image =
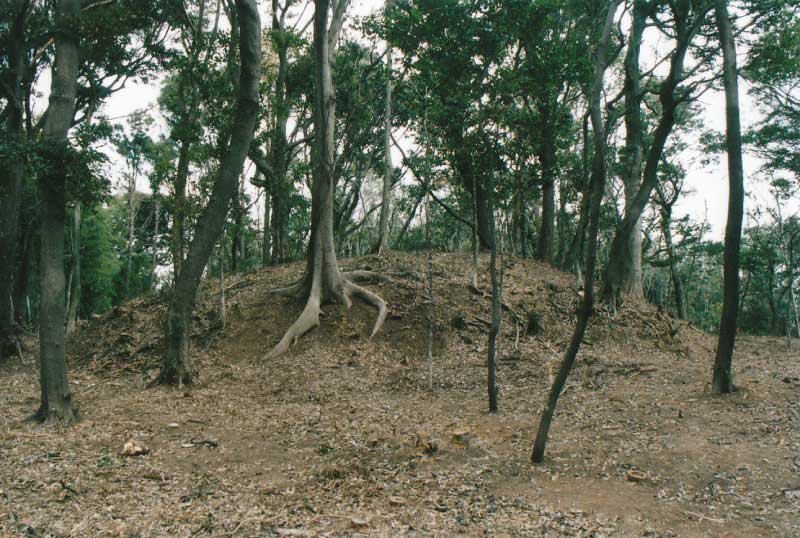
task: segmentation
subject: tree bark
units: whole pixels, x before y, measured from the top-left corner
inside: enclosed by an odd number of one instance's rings
[[[159,375],[155,384],[191,384],[195,374],[189,350],[192,316],[197,290],[204,269],[215,245],[221,234],[231,200],[237,189],[239,176],[252,139],[259,105],[259,88],[261,64],[261,29],[258,8],[255,0],[235,0],[239,24],[240,72],[238,93],[229,143],[213,185],[209,202],[198,219],[193,239],[175,284],[167,313],[166,339],[167,347]]]
[[[541,116],[542,138],[539,150],[539,159],[541,168],[542,188],[542,203],[541,224],[537,242],[536,259],[552,264],[553,256],[553,247],[555,227],[555,181],[556,151],[555,131],[553,123],[555,122],[556,112],[549,96],[545,96],[543,101],[538,108]]]
[[[66,176],[64,162],[69,148],[67,137],[74,113],[79,63],[80,0],[60,0],[57,10],[57,31],[54,38],[56,54],[52,75],[50,97],[42,134],[48,156],[45,170],[39,176],[41,242],[40,249],[40,364],[41,404],[39,409],[31,418],[38,421],[53,420],[73,421],[77,416],[67,378],[65,355],[65,305],[64,242]]]
[[[81,261],[80,257],[81,207],[81,203],[76,201],[73,210],[72,258],[73,264],[71,278],[71,288],[69,292],[69,303],[67,311],[66,330],[66,335],[71,335],[75,332],[76,328],[81,291]]]
[[[588,250],[586,260],[586,278],[584,294],[578,315],[577,324],[565,356],[549,393],[546,405],[542,413],[531,457],[533,463],[543,462],[550,427],[557,403],[576,358],[593,310],[594,294],[594,281],[601,203],[605,189],[606,175],[606,138],[601,109],[601,97],[604,75],[608,65],[608,50],[614,21],[614,17],[621,0],[610,0],[605,20],[595,53],[593,82],[590,99],[590,112],[594,135],[594,153],[592,165],[592,182],[588,238]]]
[[[494,219],[490,222],[491,234],[490,272],[492,291],[492,315],[490,329],[488,338],[487,371],[487,384],[489,407],[489,412],[493,414],[498,413],[498,393],[496,383],[496,356],[497,338],[500,330],[502,315],[502,287],[498,273],[497,266],[497,245],[496,228]]]
[[[15,323],[13,295],[16,266],[21,188],[24,172],[24,159],[11,157],[0,161],[0,363],[6,357],[16,352],[17,327]],[[6,135],[9,142],[21,142],[23,135],[24,104],[23,99],[23,84],[25,65],[25,40],[24,27],[30,3],[24,0],[14,0],[13,18],[8,36],[8,80],[12,81],[6,89],[7,109]]]
[[[742,143],[738,91],[738,76],[735,41],[728,13],[726,0],[715,0],[714,6],[723,58],[723,77],[725,89],[726,113],[726,145],[728,158],[729,196],[726,229],[724,243],[724,267],[723,302],[718,339],[717,350],[714,363],[712,381],[712,392],[716,394],[731,393],[734,389],[732,367],[738,312],[738,298],[741,234],[744,198],[744,180],[742,156]]]
[[[634,202],[636,194],[640,187],[641,181],[643,149],[643,128],[641,114],[641,103],[643,95],[641,89],[641,78],[639,64],[641,45],[647,17],[644,1],[636,0],[633,6],[631,31],[624,64],[624,81],[626,141],[623,156],[623,170],[622,177],[624,185],[625,207],[626,214]],[[642,268],[642,239],[641,216],[633,224],[632,230],[627,238],[626,259],[621,261],[628,269],[622,273],[622,290],[634,297],[643,297]]]
[[[728,218],[725,228],[724,276],[722,310],[719,326],[719,333],[711,389],[714,394],[725,394],[734,391],[732,369],[734,344],[736,337],[736,321],[739,311],[739,258],[742,236],[742,215],[744,211],[744,173],[742,165],[742,131],[739,115],[739,73],[736,66],[736,48],[726,0],[715,0],[714,7],[722,52],[722,73],[725,84],[725,117],[726,131],[725,141],[728,152]]]

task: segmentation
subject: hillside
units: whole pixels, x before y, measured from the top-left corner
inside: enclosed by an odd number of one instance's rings
[[[541,406],[572,330],[577,299],[569,276],[530,260],[507,260],[504,297],[511,309],[504,314],[498,370],[500,415],[486,414],[485,351],[491,300],[466,287],[469,259],[461,253],[434,256],[434,341],[432,366],[427,363],[426,255],[394,254],[388,257],[343,260],[344,268],[380,270],[389,280],[366,285],[387,299],[391,315],[375,339],[366,339],[375,311],[357,303],[349,313],[338,306],[325,307],[322,325],[276,361],[262,359],[303,306],[267,293],[299,276],[303,264],[291,264],[226,279],[226,328],[219,323],[217,283],[206,283],[197,311],[194,354],[200,373],[198,384],[182,389],[144,388],[157,369],[165,304],[157,297],[135,300],[85,325],[70,346],[70,379],[83,420],[68,430],[19,423],[38,402],[38,381],[32,358],[0,367],[0,530],[9,536],[534,536],[763,537],[800,535],[800,359],[783,339],[740,337],[735,359],[737,394],[714,398],[707,392],[715,339],[645,304],[629,303],[613,318],[599,308],[559,405],[544,466],[530,466],[529,455]],[[535,336],[513,320],[536,311],[542,327]],[[150,450],[147,455],[127,457],[120,453],[130,439]]]

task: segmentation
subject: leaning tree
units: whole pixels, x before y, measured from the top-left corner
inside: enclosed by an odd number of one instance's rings
[[[358,285],[354,281],[357,275],[342,272],[338,265],[334,240],[333,214],[334,210],[333,196],[335,187],[334,136],[335,102],[331,63],[336,42],[344,21],[344,16],[349,0],[315,0],[313,49],[315,82],[314,121],[315,132],[312,157],[312,197],[311,230],[305,271],[300,280],[293,285],[275,291],[281,295],[306,299],[306,303],[302,313],[267,356],[268,360],[286,352],[294,341],[310,330],[318,326],[322,304],[339,301],[349,308],[352,303],[351,296],[377,308],[378,314],[371,335],[377,334],[383,324],[388,312],[385,302],[381,297]],[[329,23],[329,10],[333,14]]]
[[[192,317],[197,291],[204,269],[222,231],[231,201],[238,188],[238,180],[253,137],[259,104],[259,89],[261,66],[261,29],[257,3],[253,0],[236,0],[236,18],[238,25],[240,60],[240,72],[236,105],[228,143],[212,188],[210,199],[198,220],[186,258],[181,265],[170,300],[167,316],[166,337],[167,346],[159,376],[154,382],[158,384],[191,383],[194,374],[189,347]]]

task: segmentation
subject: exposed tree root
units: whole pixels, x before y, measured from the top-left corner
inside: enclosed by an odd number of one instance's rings
[[[349,311],[352,305],[352,296],[368,305],[375,307],[378,313],[374,326],[370,334],[371,339],[382,327],[388,314],[388,309],[384,300],[376,294],[354,283],[354,280],[367,280],[386,279],[381,275],[368,271],[355,271],[342,273],[341,288],[333,292],[334,297],[344,304]],[[304,335],[320,325],[321,306],[322,300],[320,287],[316,281],[312,286],[305,306],[299,317],[286,332],[276,346],[264,357],[268,360],[276,358],[284,353]],[[303,280],[300,283],[271,292],[290,297],[297,297],[303,291]]]
[[[280,296],[284,297],[293,298],[297,298],[301,295],[304,290],[304,284],[303,280],[299,280],[299,281],[291,285],[281,288],[271,289],[269,293]]]
[[[366,282],[384,282],[390,280],[384,274],[366,270],[354,270],[352,271],[347,271],[342,273],[343,278],[352,282],[357,282],[361,283]]]
[[[382,298],[370,291],[355,284],[349,280],[344,281],[346,295],[352,295],[369,305],[375,307],[378,313],[373,329],[370,335],[371,338],[380,330],[383,325],[388,314],[388,310],[385,302]]]

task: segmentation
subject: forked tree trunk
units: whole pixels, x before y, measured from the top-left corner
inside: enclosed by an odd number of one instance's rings
[[[60,0],[57,10],[57,27],[62,30],[55,35],[56,56],[53,70],[49,102],[42,134],[48,153],[45,171],[39,177],[41,239],[40,237],[40,266],[41,290],[39,319],[41,404],[39,409],[31,418],[38,421],[53,420],[73,421],[77,416],[67,378],[65,355],[65,279],[63,263],[64,255],[65,196],[66,181],[64,160],[69,149],[67,137],[74,113],[79,62],[79,48],[80,0]]]
[[[725,89],[726,113],[726,143],[728,159],[729,189],[729,198],[724,247],[724,270],[723,303],[717,347],[713,370],[712,392],[716,394],[731,393],[734,389],[732,367],[738,312],[738,299],[741,233],[743,215],[744,193],[744,180],[742,156],[742,144],[738,95],[738,75],[735,43],[727,8],[727,0],[715,0],[714,7],[723,57],[723,77]]]
[[[239,24],[240,72],[238,94],[229,143],[213,186],[208,204],[198,219],[193,239],[175,284],[167,313],[166,338],[166,349],[161,369],[155,384],[191,384],[195,374],[189,349],[192,317],[197,290],[204,269],[222,230],[231,201],[238,187],[238,179],[252,139],[259,105],[259,88],[261,64],[261,29],[258,8],[255,0],[235,0]]]
[[[389,223],[391,212],[391,196],[393,176],[393,168],[391,150],[392,104],[392,92],[393,88],[392,73],[392,45],[387,41],[386,60],[385,106],[384,127],[385,131],[384,142],[384,154],[385,164],[382,191],[382,203],[379,223],[378,236],[374,250],[376,254],[382,254],[388,248]],[[386,10],[391,9],[395,0],[386,0]]]
[[[0,160],[0,361],[14,353],[17,328],[15,322],[13,295],[17,255],[20,199],[24,169],[24,160],[12,157]],[[23,138],[23,126],[24,108],[22,87],[25,68],[25,35],[24,30],[30,3],[23,0],[15,0],[12,14],[13,18],[7,40],[8,48],[7,53],[9,92],[6,108],[8,112],[5,135],[14,142]]]
[[[542,413],[531,457],[532,463],[541,463],[544,459],[544,455],[550,427],[557,403],[576,358],[593,310],[594,294],[594,274],[596,259],[601,203],[605,189],[606,175],[606,138],[601,109],[601,97],[604,75],[608,65],[608,48],[615,15],[621,0],[611,0],[600,37],[595,52],[593,81],[590,99],[590,109],[592,124],[594,131],[594,152],[592,166],[591,196],[588,237],[588,250],[586,260],[586,278],[584,294],[578,315],[577,324],[564,358],[548,396],[548,400]]]
[[[351,295],[378,309],[378,316],[370,336],[381,328],[388,312],[385,303],[380,297],[357,285],[343,275],[338,266],[334,241],[334,139],[335,97],[331,68],[332,51],[343,21],[348,0],[339,0],[333,4],[333,15],[330,29],[328,25],[329,0],[315,0],[314,35],[315,86],[314,115],[315,133],[312,157],[313,173],[312,190],[311,228],[305,272],[299,283],[276,292],[285,295],[306,298],[304,310],[278,343],[267,355],[268,360],[287,351],[294,341],[310,330],[318,326],[321,307],[325,303],[339,302],[351,307]]]
[[[680,102],[676,90],[681,82],[685,57],[692,40],[706,18],[708,8],[702,7],[696,12],[687,0],[672,4],[675,25],[676,43],[675,49],[670,59],[670,71],[660,86],[659,99],[661,106],[661,114],[647,153],[642,182],[634,197],[626,205],[625,215],[613,238],[603,284],[603,297],[610,305],[612,312],[616,311],[625,283],[631,281],[633,268],[630,262],[634,256],[630,248],[636,244],[632,239],[643,212],[658,181],[658,170],[667,140],[675,124],[677,108]]]

